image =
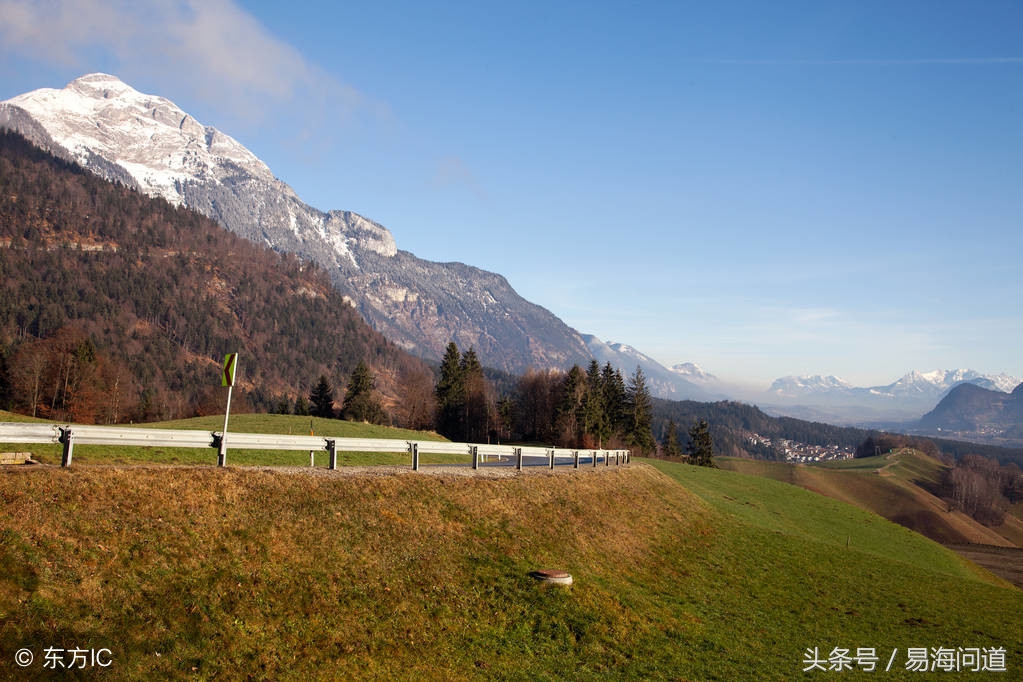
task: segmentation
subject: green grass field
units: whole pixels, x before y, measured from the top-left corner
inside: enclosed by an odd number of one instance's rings
[[[356,476],[233,467],[15,467],[0,471],[0,494],[5,511],[0,540],[0,677],[47,678],[38,658],[46,647],[109,648],[113,663],[101,672],[104,679],[559,679],[786,680],[802,676],[810,647],[826,658],[835,648],[874,648],[883,668],[894,649],[899,658],[887,679],[917,679],[919,674],[903,670],[907,647],[1004,647],[1008,679],[1018,676],[1023,659],[1023,593],[914,533],[856,508],[775,481],[663,462],[639,462],[624,468],[526,472],[477,478],[420,473]],[[565,568],[576,578],[571,588],[542,587],[527,575],[537,568]],[[36,653],[36,665],[16,669],[13,654],[24,647]],[[945,673],[940,679],[979,678]]]
[[[948,503],[938,496],[941,480],[949,466],[923,453],[908,448],[885,455],[859,459],[832,461],[809,465],[721,457],[718,465],[729,470],[792,484],[835,499],[855,505],[896,522],[939,542],[950,544],[976,544],[1013,547],[1023,545],[1023,522],[1018,515],[1008,515],[1004,523],[995,527],[984,526],[967,515],[950,509]]]

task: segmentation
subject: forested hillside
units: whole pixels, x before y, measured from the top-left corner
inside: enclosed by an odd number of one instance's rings
[[[665,436],[664,431],[669,423],[673,423],[684,432],[693,424],[701,420],[708,422],[714,443],[715,453],[726,456],[749,456],[761,459],[773,459],[777,455],[772,451],[749,442],[748,436],[753,433],[772,438],[783,438],[812,445],[836,445],[854,448],[864,441],[872,432],[862,429],[837,426],[785,417],[777,418],[769,416],[755,406],[732,401],[709,403],[690,401],[675,401],[653,400],[655,432],[657,438],[663,440]]]
[[[398,376],[431,376],[428,368],[374,332],[334,289],[323,272],[297,259],[254,246],[198,214],[108,183],[39,150],[14,133],[0,133],[0,333],[0,405],[51,419],[97,422],[180,418],[223,410],[219,366],[226,352],[240,352],[239,386],[234,399],[255,409],[273,409],[307,394],[322,374],[340,386],[363,360],[373,372],[387,407],[398,412],[407,397],[399,387]]]

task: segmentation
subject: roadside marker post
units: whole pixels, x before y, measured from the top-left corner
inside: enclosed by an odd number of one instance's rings
[[[218,455],[218,466],[222,467],[226,465],[227,441],[228,421],[233,387],[236,379],[237,363],[237,353],[230,353],[225,356],[222,374],[222,385],[228,388],[224,425],[222,433]]]

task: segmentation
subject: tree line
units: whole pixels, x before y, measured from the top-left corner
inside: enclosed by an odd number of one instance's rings
[[[978,455],[966,455],[956,461],[955,465],[946,471],[943,481],[945,489],[945,498],[950,508],[961,511],[983,524],[990,526],[1002,525],[1010,506],[1023,499],[1023,470],[1015,463],[1000,465],[997,461]]]
[[[452,440],[470,442],[536,442],[568,448],[593,449],[630,448],[638,454],[655,455],[662,447],[653,434],[653,401],[642,370],[639,366],[627,379],[609,362],[602,366],[593,358],[585,369],[576,364],[568,370],[529,370],[515,381],[510,390],[499,396],[487,379],[473,347],[463,352],[451,341],[442,360],[434,393],[437,431]],[[706,421],[694,424],[684,458],[694,463],[711,465],[713,447]],[[670,443],[667,455],[672,455]]]

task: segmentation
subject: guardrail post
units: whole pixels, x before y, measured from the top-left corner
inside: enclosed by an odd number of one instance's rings
[[[578,469],[579,467],[579,452],[580,451],[576,450],[573,452],[574,462],[574,467],[572,468]]]
[[[475,470],[479,468],[479,455],[478,446],[472,445],[470,449],[472,457],[472,469]]]
[[[597,465],[597,451],[593,450],[591,450],[592,465],[595,469]]]
[[[620,465],[620,451],[615,451],[615,459],[616,467]]]
[[[68,467],[71,465],[73,453],[73,434],[70,428],[60,430],[62,434],[61,439],[63,443],[62,462],[61,467]]]
[[[608,451],[604,451],[604,461],[606,468],[610,464],[609,460]]]
[[[222,467],[226,466],[226,456],[227,452],[226,441],[226,433],[222,433],[220,439],[218,451],[218,467]]]
[[[523,451],[521,447],[519,447],[514,449],[516,461],[516,469],[521,471],[523,460]]]
[[[337,460],[336,441],[333,439],[326,439],[326,445],[328,452],[328,458],[329,460],[328,465],[330,470],[336,470],[337,466]]]
[[[418,471],[420,466],[419,457],[418,444],[413,442],[410,446],[412,457],[412,467],[413,471]]]
[[[553,470],[555,467],[555,450],[551,449],[549,453],[549,468]]]

